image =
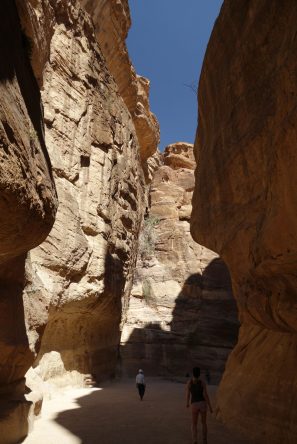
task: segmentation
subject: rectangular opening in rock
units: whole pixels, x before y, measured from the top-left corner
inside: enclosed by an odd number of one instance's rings
[[[90,156],[82,155],[80,157],[80,161],[81,167],[89,167],[90,165]]]

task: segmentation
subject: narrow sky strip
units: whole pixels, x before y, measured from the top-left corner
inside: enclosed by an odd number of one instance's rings
[[[169,144],[179,141],[194,142],[197,123],[197,102],[196,91],[204,55],[214,22],[219,13],[223,0],[129,0],[132,20],[132,26],[127,41],[130,56],[138,74],[148,77],[151,82],[151,92],[150,99],[152,111],[156,114],[161,126],[161,140],[160,147],[161,151]]]

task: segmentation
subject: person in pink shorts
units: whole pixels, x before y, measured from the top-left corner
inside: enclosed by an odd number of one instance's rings
[[[212,413],[212,407],[208,395],[206,385],[200,378],[200,368],[194,366],[193,371],[193,376],[187,384],[187,409],[191,403],[192,421],[192,432],[193,444],[198,444],[198,440],[197,429],[199,414],[201,414],[202,427],[203,437],[203,444],[207,444],[207,408],[209,407],[210,412]]]

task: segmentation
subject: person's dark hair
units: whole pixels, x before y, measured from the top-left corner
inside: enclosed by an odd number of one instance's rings
[[[194,367],[192,372],[193,372],[194,379],[195,378],[199,378],[200,376],[200,368],[198,367]]]

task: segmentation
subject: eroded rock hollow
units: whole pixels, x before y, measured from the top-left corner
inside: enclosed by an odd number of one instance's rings
[[[195,153],[198,164],[193,202],[192,233],[195,240],[220,254],[231,272],[233,287],[239,310],[241,323],[239,342],[230,356],[219,392],[219,416],[225,421],[247,432],[254,443],[281,443],[292,444],[297,442],[297,375],[296,371],[297,323],[297,244],[296,227],[297,209],[296,176],[297,164],[296,145],[297,45],[296,32],[297,10],[293,2],[261,1],[225,1],[208,45],[199,86],[199,125],[195,147]]]
[[[140,233],[139,252],[129,306],[121,339],[121,369],[123,375],[134,375],[139,365],[152,375],[163,375],[183,378],[194,365],[200,365],[204,372],[209,371],[212,383],[217,383],[221,377],[227,357],[237,339],[238,326],[236,305],[232,295],[231,284],[227,268],[218,255],[194,242],[190,234],[191,201],[194,187],[194,173],[195,163],[192,144],[177,143],[167,147],[163,154],[159,156],[159,165],[156,169],[150,189],[149,198],[149,207]]]

